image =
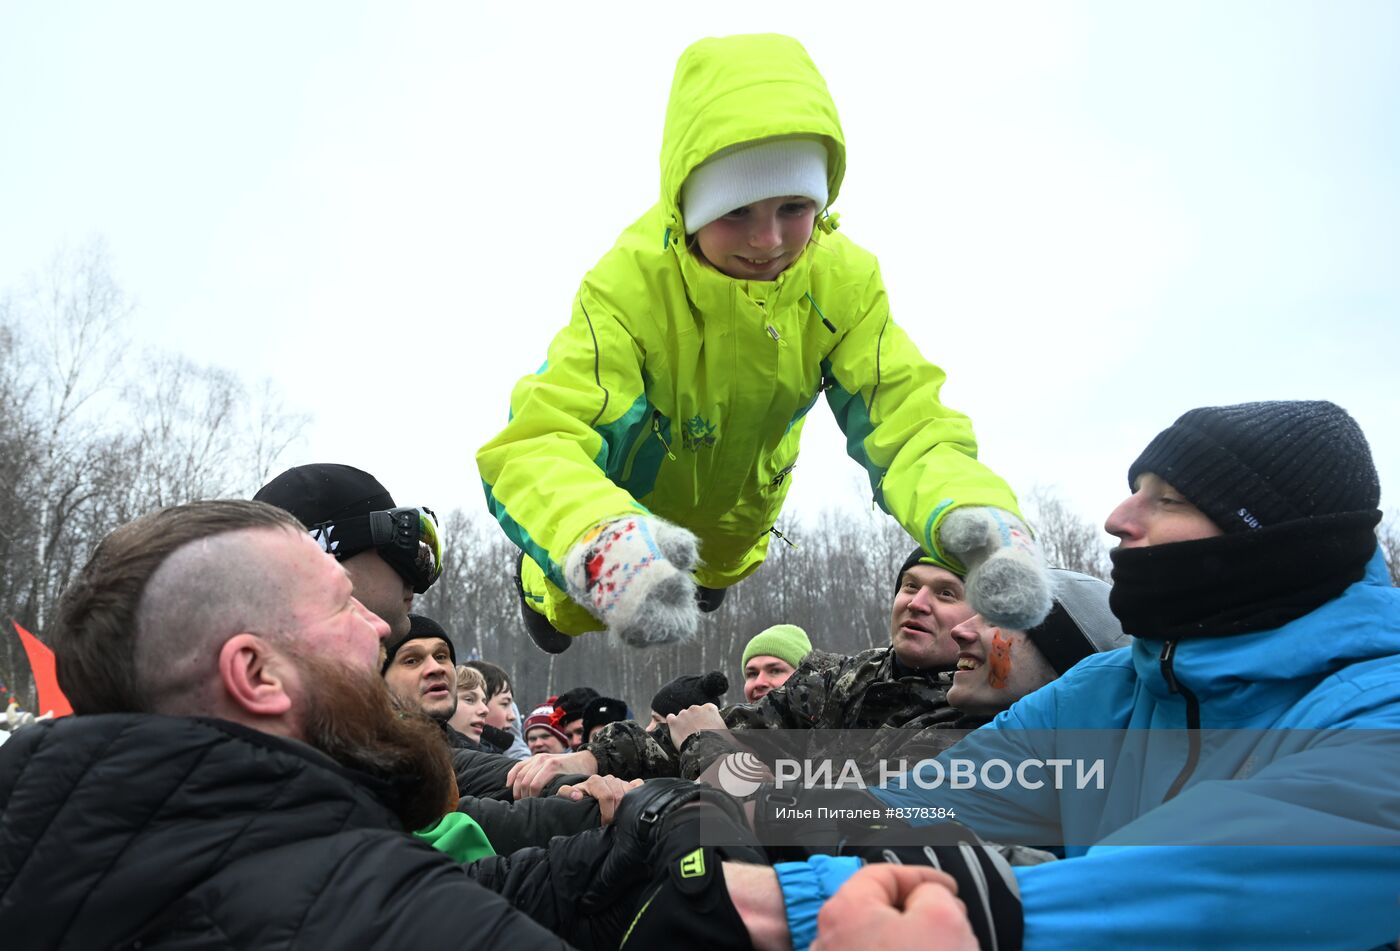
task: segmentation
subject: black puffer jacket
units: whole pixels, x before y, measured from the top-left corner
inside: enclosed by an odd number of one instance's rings
[[[304,744],[264,735],[227,722],[141,715],[76,716],[24,729],[0,749],[0,935],[14,948],[196,947],[203,948],[423,948],[471,946],[514,950],[568,947],[562,940],[471,879],[464,867],[405,834],[370,778],[346,770]],[[499,880],[498,859],[481,871]]]

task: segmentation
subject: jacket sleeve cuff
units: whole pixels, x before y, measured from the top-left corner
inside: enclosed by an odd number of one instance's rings
[[[793,951],[805,951],[817,936],[817,917],[821,907],[864,863],[860,858],[816,855],[804,862],[780,863],[774,866],[783,895]]]

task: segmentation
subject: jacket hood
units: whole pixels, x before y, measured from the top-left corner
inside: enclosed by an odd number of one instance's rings
[[[845,145],[837,112],[825,82],[800,42],[777,33],[702,39],[687,48],[678,61],[666,113],[661,156],[661,210],[673,241],[685,234],[679,204],[680,188],[692,170],[721,150],[744,143],[780,136],[807,135],[821,138],[828,151],[828,208],[836,199],[845,169]]]
[[[1253,721],[1266,710],[1288,706],[1323,678],[1351,665],[1400,653],[1400,632],[1391,619],[1400,603],[1379,547],[1367,567],[1366,575],[1337,597],[1306,615],[1272,630],[1230,636],[1193,638],[1177,642],[1172,666],[1175,677],[1197,695],[1203,710],[1211,709],[1214,722],[1201,724],[1206,727],[1225,727]],[[1132,659],[1139,678],[1148,691],[1162,699],[1172,694],[1162,674],[1160,660],[1164,641],[1138,638],[1132,648]]]

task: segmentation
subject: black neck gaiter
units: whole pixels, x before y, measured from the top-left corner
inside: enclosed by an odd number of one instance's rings
[[[1375,527],[1382,516],[1378,509],[1299,519],[1268,527],[1204,539],[1114,551],[1110,605],[1126,633],[1142,638],[1163,640],[1234,635],[1274,628],[1311,612],[1362,578],[1376,547]]]

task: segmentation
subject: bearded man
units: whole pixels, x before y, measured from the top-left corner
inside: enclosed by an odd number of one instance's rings
[[[720,921],[736,943],[749,937],[725,886],[733,874],[715,853],[694,894],[663,892],[674,853],[701,851],[675,837],[671,809],[703,797],[689,786],[656,787],[626,804],[612,826],[463,866],[405,833],[438,821],[457,804],[449,749],[429,717],[395,711],[378,669],[389,625],[355,598],[348,573],[285,511],[258,502],[218,500],[166,508],[122,526],[105,538],[63,597],[48,631],[61,684],[77,715],[27,729],[0,749],[0,930],[24,948],[291,945],[332,948],[448,946],[478,935],[489,948],[616,947],[631,922],[704,941]],[[643,891],[661,894],[653,910],[640,915]]]

